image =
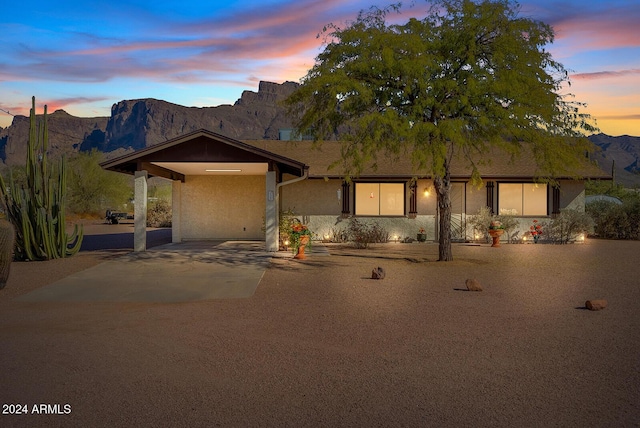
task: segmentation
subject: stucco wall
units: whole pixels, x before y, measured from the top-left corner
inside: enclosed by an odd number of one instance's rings
[[[264,233],[261,229],[265,212],[265,176],[187,176],[181,188],[181,231],[183,240],[196,239],[264,239]]]
[[[340,215],[342,210],[342,201],[337,198],[337,191],[342,188],[342,180],[332,179],[327,180],[319,179],[308,179],[302,181],[281,187],[281,210],[284,211],[291,209],[298,214],[305,215]]]
[[[585,187],[583,181],[567,180],[560,181],[560,208],[563,209],[567,208],[572,209],[576,209],[582,212],[585,210]]]

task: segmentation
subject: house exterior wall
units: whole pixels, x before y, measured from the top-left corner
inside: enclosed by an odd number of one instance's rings
[[[342,179],[311,179],[282,188],[281,210],[292,209],[314,233],[314,239],[329,239],[347,228],[349,219],[341,216],[342,201],[337,198],[337,191],[342,187]],[[404,216],[356,216],[360,222],[371,224],[376,223],[387,231],[391,239],[415,238],[420,228],[425,229],[428,240],[437,240],[437,202],[432,180],[418,178],[416,200],[418,213],[415,219]],[[484,185],[479,187],[467,182],[456,182],[457,189],[451,197],[456,200],[452,216],[452,231],[459,230],[454,239],[475,240],[473,232],[467,223],[467,217],[476,214],[480,208],[487,205],[487,189]],[[584,185],[582,181],[562,180],[560,184],[560,209],[572,208],[584,211]],[[513,235],[518,239],[527,231],[532,223],[533,217],[517,217],[519,226]],[[409,214],[411,190],[407,179],[405,202],[405,212]],[[354,215],[354,197],[352,184],[350,191],[350,216]],[[493,191],[494,205],[498,198],[498,186],[494,184]],[[552,208],[552,194],[549,190],[548,201],[549,212]],[[542,221],[547,216],[539,216],[537,220]],[[429,190],[429,194],[425,196],[425,190]],[[503,241],[509,239],[505,235]]]
[[[575,209],[582,212],[585,212],[585,186],[583,181],[573,180],[562,180],[560,183],[560,209]]]
[[[337,198],[337,191],[342,187],[342,180],[334,179],[322,180],[324,179],[309,179],[288,185],[281,186],[280,205],[281,211],[291,210],[302,215],[331,215],[340,216],[342,208],[342,200]],[[289,179],[292,177],[288,177],[284,179]]]
[[[262,228],[266,205],[265,200],[265,176],[187,176],[181,187],[181,222],[180,227],[183,240],[198,239],[225,239],[264,240],[264,233]]]

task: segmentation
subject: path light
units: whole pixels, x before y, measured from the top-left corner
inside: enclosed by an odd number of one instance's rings
[[[399,237],[397,236],[399,235],[394,235],[393,238],[395,242],[398,242]]]

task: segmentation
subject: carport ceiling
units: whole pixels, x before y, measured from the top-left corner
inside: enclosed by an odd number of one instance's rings
[[[268,163],[257,163],[209,162],[150,162],[154,165],[186,175],[265,175],[268,170]]]

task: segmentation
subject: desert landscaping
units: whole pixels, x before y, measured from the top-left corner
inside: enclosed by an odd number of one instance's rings
[[[454,262],[437,262],[436,243],[387,243],[360,250],[337,244],[318,244],[306,260],[273,258],[250,298],[207,300],[182,303],[21,301],[16,299],[67,276],[103,262],[127,256],[128,248],[84,251],[70,258],[43,262],[14,262],[7,287],[0,291],[1,401],[5,405],[27,405],[28,414],[1,414],[1,427],[139,426],[637,426],[640,422],[640,318],[637,307],[640,296],[637,260],[639,241],[588,240],[582,245],[505,244],[498,248],[482,245],[454,244]],[[608,307],[597,312],[585,309],[587,299],[607,299]],[[55,414],[35,414],[33,405],[48,404]],[[381,266],[387,274],[383,280],[371,280],[372,269]],[[484,291],[467,292],[466,279],[475,279]]]

